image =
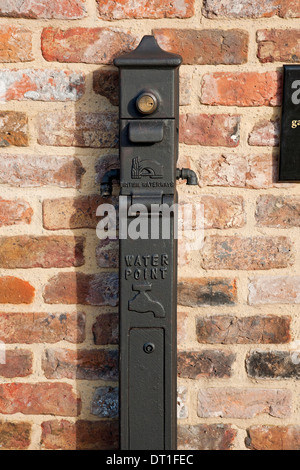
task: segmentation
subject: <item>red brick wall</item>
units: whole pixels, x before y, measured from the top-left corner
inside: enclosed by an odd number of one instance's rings
[[[299,316],[300,292],[299,252],[300,194],[299,185],[277,183],[283,63],[300,63],[300,0],[134,0],[129,2],[118,0],[1,0],[0,5],[0,337],[6,348],[6,364],[0,364],[0,445],[2,449],[118,449],[117,397],[118,375],[118,261],[117,242],[100,242],[96,236],[99,183],[104,172],[118,163],[118,75],[111,62],[119,53],[134,49],[143,35],[154,33],[162,48],[182,54],[180,97],[180,161],[198,172],[199,187],[178,186],[181,201],[195,201],[204,205],[205,241],[202,251],[190,252],[185,244],[180,242],[178,328],[178,447],[182,449],[300,449],[300,437],[298,380],[300,376]]]

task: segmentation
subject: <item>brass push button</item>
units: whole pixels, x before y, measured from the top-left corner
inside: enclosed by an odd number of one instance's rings
[[[138,111],[142,114],[151,114],[155,112],[158,106],[158,102],[157,98],[153,93],[149,92],[143,92],[137,99],[136,104]]]

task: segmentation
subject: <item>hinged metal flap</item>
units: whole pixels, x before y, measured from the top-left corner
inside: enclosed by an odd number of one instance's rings
[[[163,141],[164,131],[164,124],[161,120],[157,121],[151,120],[153,121],[134,121],[129,124],[129,140],[134,143],[157,143]]]

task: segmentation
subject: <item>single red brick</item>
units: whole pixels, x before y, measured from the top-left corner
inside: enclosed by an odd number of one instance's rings
[[[65,197],[63,198],[47,199],[43,201],[43,222],[44,228],[50,230],[88,228],[92,228],[95,229],[100,219],[96,214],[98,206],[104,203],[112,203],[112,199],[105,199],[105,200],[98,195],[91,195],[89,196],[81,196],[74,198],[69,198]]]
[[[252,146],[279,146],[280,136],[280,119],[276,119],[274,120],[260,120],[253,128],[248,138],[248,144]]]
[[[118,301],[119,288],[118,281],[118,275],[114,273],[85,274],[78,272],[62,272],[50,279],[44,290],[44,299],[46,303],[53,304],[75,304],[107,306],[118,306]]]
[[[195,64],[200,65],[207,64],[211,65],[224,64],[242,64],[247,62],[249,37],[247,32],[240,30],[202,30],[180,29],[170,29],[164,28],[162,29],[154,29],[153,32],[161,48],[170,52],[176,53],[182,56],[184,64]]]
[[[30,224],[32,219],[33,211],[29,204],[25,201],[19,199],[15,200],[5,200],[0,197],[0,227],[5,226],[20,224]],[[1,168],[1,162],[0,165]]]
[[[81,400],[73,390],[72,386],[66,383],[44,382],[31,384],[29,383],[12,383],[0,384],[0,412],[4,414],[12,414],[17,413],[37,415],[44,415],[52,414],[60,416],[75,416],[79,415],[81,407]]]
[[[50,421],[42,422],[42,437],[41,441],[42,447],[48,450],[117,450],[119,447],[119,429],[118,422],[109,420],[91,421],[80,420],[75,423],[64,420],[54,420]]]
[[[188,418],[189,412],[187,399],[188,401],[188,391],[186,387],[182,386],[178,386],[177,389],[177,418],[180,419]]]
[[[202,259],[202,267],[205,269],[253,270],[261,270],[285,268],[293,264],[294,261],[292,245],[290,239],[286,237],[256,237],[222,236],[214,235],[205,239],[204,246],[201,251]]]
[[[178,377],[197,380],[201,378],[229,378],[232,374],[232,366],[236,359],[236,355],[228,351],[208,350],[204,350],[200,351],[178,351]]]
[[[217,73],[205,74],[202,81],[201,100],[201,104],[211,105],[234,106],[278,106],[281,104],[282,90],[282,75],[277,72],[266,72],[262,73],[252,72],[242,72],[238,73],[228,72],[215,72]]]
[[[180,278],[178,284],[178,304],[191,307],[226,305],[232,305],[236,303],[237,299],[237,291],[236,280],[225,278]]]
[[[84,264],[84,257],[83,252],[85,240],[84,237],[60,236],[45,236],[37,237],[25,235],[24,236],[4,237],[0,237],[0,267],[12,269],[19,268],[28,268],[41,267],[45,268],[58,267],[80,266]]]
[[[189,114],[180,116],[180,125],[179,136],[180,142],[190,145],[215,146],[236,147],[239,145],[240,139],[240,135],[239,131],[240,125],[240,116],[225,114]]]
[[[134,0],[130,2],[123,1],[125,0],[96,0],[98,4],[99,16],[105,20],[113,20],[135,18],[135,19],[142,18],[151,18],[155,19],[160,18],[188,18],[194,15],[194,0],[171,1],[169,0],[148,0],[145,2],[141,2],[138,0]]]
[[[199,424],[197,425],[181,425],[178,429],[178,449],[181,450],[222,450],[222,451],[231,449],[237,434],[237,430],[232,428],[232,426],[227,424]]]
[[[274,29],[269,30],[261,30],[257,32],[258,52],[258,58],[262,63],[271,62],[300,62],[300,33],[298,29],[290,29],[286,30]]]
[[[189,339],[188,321],[188,314],[185,312],[178,312],[177,317],[177,335],[178,343],[182,343]]]
[[[255,426],[251,426],[247,431],[248,435],[246,442],[247,447],[253,450],[273,451],[277,451],[281,450],[286,451],[291,451],[300,450],[300,426],[295,425],[283,426],[264,426],[259,425]]]
[[[37,19],[41,18],[50,19],[78,19],[83,18],[86,14],[85,0],[51,0],[51,2],[48,0],[24,0],[21,2],[17,2],[9,0],[2,0],[0,7],[0,17],[26,18]]]
[[[17,146],[24,147],[29,145],[28,124],[28,119],[26,114],[20,112],[10,111],[0,111],[0,148],[2,147]],[[2,95],[3,91],[1,88],[0,95],[0,102],[3,97]]]
[[[270,154],[253,154],[249,155],[237,154],[209,154],[207,153],[200,156],[198,163],[200,178],[200,186],[215,186],[234,187],[254,189],[263,189],[276,187],[278,179],[278,158]]]
[[[35,293],[35,289],[30,283],[18,278],[11,276],[0,277],[0,303],[17,304],[28,304],[32,303]]]
[[[203,316],[196,319],[196,331],[198,342],[206,344],[274,344],[287,343],[291,341],[291,336],[290,332],[291,326],[291,317],[286,316],[266,315],[243,317],[240,318],[228,315],[216,315],[208,317]]]
[[[300,196],[285,196],[263,195],[257,201],[257,206],[255,215],[258,226],[264,226],[278,228],[300,227]]]
[[[73,63],[112,64],[114,58],[125,52],[128,52],[136,47],[138,42],[136,37],[126,31],[107,28],[86,28],[80,27],[63,30],[50,27],[44,29],[42,33],[42,51],[44,58],[48,61],[68,62]]]
[[[260,277],[251,280],[249,284],[249,297],[248,301],[250,305],[269,304],[300,304],[300,276],[278,276],[276,277],[268,276]]]
[[[37,187],[47,185],[56,186],[64,188],[80,188],[82,177],[85,171],[79,158],[66,156],[30,155],[19,155],[1,154],[0,165],[0,183],[18,187]]]
[[[203,206],[203,227],[206,229],[220,229],[239,228],[244,226],[246,222],[246,217],[243,198],[240,196],[223,196],[205,195],[198,197],[194,195],[191,196],[184,193],[185,194],[179,194],[179,204],[183,206],[186,204],[198,204]]]
[[[25,62],[33,60],[32,49],[32,33],[28,30],[24,28],[10,25],[4,25],[0,27],[0,62],[6,63],[15,62]]]
[[[0,376],[7,378],[21,377],[25,377],[29,376],[32,372],[33,355],[31,351],[23,350],[5,350],[5,363],[0,360]]]
[[[254,350],[249,353],[246,358],[246,368],[248,376],[255,379],[296,379],[296,380],[300,378],[299,355],[299,350],[290,351]]]
[[[218,417],[225,418],[248,419],[265,413],[277,418],[285,418],[291,415],[291,392],[287,390],[274,389],[238,388],[220,387],[222,388],[207,388],[203,389],[198,392],[198,416],[201,418],[214,418]]]
[[[106,239],[104,240],[100,240],[96,248],[96,257],[97,265],[102,268],[117,268],[119,265],[119,240],[114,240]]]
[[[45,375],[48,379],[61,379],[65,378],[69,379],[88,380],[96,380],[115,381],[118,377],[118,351],[100,350],[79,350],[77,351],[58,348],[56,349],[47,349],[45,352],[45,356],[42,361],[42,365]]]
[[[31,442],[31,424],[26,422],[18,422],[0,421],[0,444],[1,450],[27,450]]]
[[[241,0],[237,1],[229,0],[204,0],[203,14],[209,18],[252,18],[271,17],[275,15],[286,18],[300,17],[300,6],[298,0]]]
[[[119,344],[119,319],[118,314],[112,313],[103,313],[97,317],[95,322],[93,325],[92,330],[95,344],[98,345]]]
[[[118,143],[118,122],[117,113],[111,113],[107,112],[99,113],[88,113],[80,111],[74,114],[62,112],[50,113],[39,113],[37,121],[38,143],[42,145],[59,146],[67,146],[101,148],[115,148]]]
[[[70,313],[23,313],[12,312],[8,313],[0,313],[0,340],[6,344],[13,343],[24,343],[28,344],[39,343],[55,343],[61,341],[67,341],[71,343],[82,343],[85,338],[85,314],[80,312]]]
[[[100,69],[93,73],[93,89],[95,93],[106,97],[110,101],[113,106],[118,106],[119,102],[119,72],[116,70],[104,70]]]
[[[85,77],[82,73],[78,73],[71,71],[56,70],[24,69],[15,70],[11,69],[2,69],[0,73],[0,78],[3,89],[1,97],[4,101],[17,100],[48,101],[75,101],[81,98],[85,89]]]

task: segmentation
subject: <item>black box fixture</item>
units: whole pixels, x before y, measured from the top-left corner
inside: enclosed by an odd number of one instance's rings
[[[300,181],[300,65],[285,65],[284,70],[283,95],[281,131],[280,158],[279,171],[279,181]]]
[[[101,186],[101,195],[110,195],[113,179],[120,178],[120,196],[126,196],[128,210],[124,221],[120,215],[120,226],[129,236],[120,237],[120,301],[119,305],[120,319],[120,445],[122,450],[167,450],[176,449],[176,415],[177,393],[176,381],[177,369],[176,337],[177,287],[177,263],[176,216],[170,211],[170,237],[164,237],[161,230],[164,217],[159,209],[153,213],[153,208],[164,206],[171,209],[177,201],[176,180],[180,178],[187,179],[187,184],[197,184],[197,179],[193,171],[186,169],[176,169],[178,154],[179,82],[179,67],[182,60],[180,56],[161,50],[153,36],[145,36],[136,50],[117,58],[114,62],[120,72],[120,173],[113,170],[104,175]],[[133,206],[138,209],[142,204],[147,210],[142,214],[148,220],[147,238],[140,238],[130,235],[129,223],[136,218],[138,211],[132,211]]]

